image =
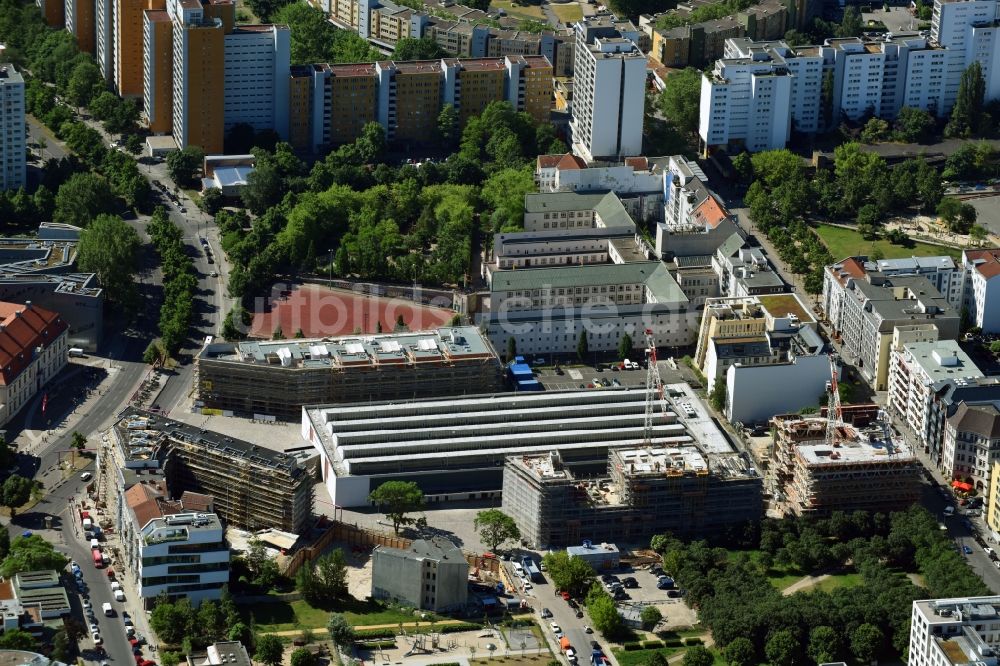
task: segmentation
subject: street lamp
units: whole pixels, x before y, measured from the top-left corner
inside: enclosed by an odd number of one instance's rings
[[[332,248],[327,250],[330,256],[329,269],[329,279],[332,287],[332,279],[333,261],[333,257],[334,249]]]

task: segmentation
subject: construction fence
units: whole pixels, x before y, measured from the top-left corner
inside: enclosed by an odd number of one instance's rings
[[[288,578],[294,577],[298,571],[305,563],[314,561],[335,541],[344,543],[353,549],[368,551],[377,546],[401,549],[407,549],[412,543],[411,539],[368,529],[337,521],[333,521],[330,527],[312,544],[299,550],[282,564],[282,573]],[[494,558],[486,558],[479,554],[464,552],[465,556],[470,566],[483,572],[489,572],[495,574],[499,571],[499,561]]]

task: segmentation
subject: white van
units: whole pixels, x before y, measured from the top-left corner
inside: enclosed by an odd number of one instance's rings
[[[71,357],[84,357],[84,349],[76,347],[68,348],[68,355]]]
[[[100,550],[100,544],[97,538],[91,538],[90,543],[92,550],[95,549]]]
[[[125,601],[125,597],[124,592],[120,589],[114,591],[114,596],[116,601],[120,602],[124,602]]]
[[[513,565],[514,569],[518,576],[519,576],[523,577],[524,573],[523,567],[520,563],[515,562]]]
[[[110,602],[106,602],[102,604],[102,610],[105,616],[110,617],[114,615],[114,611],[112,606]]]

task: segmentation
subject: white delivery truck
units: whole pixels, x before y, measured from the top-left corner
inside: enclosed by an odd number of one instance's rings
[[[102,608],[104,615],[110,617],[114,615],[114,611],[112,606],[110,602],[105,602],[102,604]]]

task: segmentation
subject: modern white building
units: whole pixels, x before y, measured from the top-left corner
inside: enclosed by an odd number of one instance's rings
[[[162,592],[172,599],[186,598],[196,605],[205,600],[220,598],[222,589],[229,581],[230,550],[224,538],[224,529],[216,513],[190,511],[185,508],[184,496],[178,501],[167,501],[162,484],[136,483],[124,493],[124,517],[120,529],[124,564],[135,578],[142,608],[149,608]],[[198,496],[200,506],[204,504],[204,496]]]
[[[274,130],[283,139],[287,139],[289,130],[289,101],[290,31],[287,25],[241,25],[225,36],[224,95],[224,128],[227,133],[235,124],[246,123],[257,131]]]
[[[954,340],[936,340],[898,344],[901,332],[897,329],[896,342],[893,347],[889,368],[887,407],[891,413],[910,426],[923,445],[930,448],[929,435],[937,430],[931,427],[934,399],[948,381],[963,383],[985,376]]]
[[[23,78],[10,63],[0,65],[0,189],[16,189],[26,185],[25,107],[25,88]]]
[[[948,256],[938,256],[936,257],[917,257],[890,259],[881,259],[874,262],[875,270],[886,276],[913,275],[919,275],[927,278],[931,283],[949,302],[954,308],[961,308],[963,304],[963,288],[964,280],[963,269],[957,265],[954,259]]]
[[[962,257],[962,268],[964,272],[964,304],[967,311],[970,323],[988,333],[1000,333],[1000,247],[990,249],[964,250]]]
[[[785,147],[793,131],[808,134],[819,132],[844,120],[859,121],[871,114],[891,121],[902,107],[918,108],[945,118],[953,103],[962,69],[973,57],[958,55],[963,34],[976,39],[978,58],[986,71],[999,51],[992,47],[995,29],[965,23],[953,29],[952,45],[927,38],[926,33],[890,33],[877,41],[855,37],[828,39],[822,45],[791,48],[784,41],[756,42],[743,38],[726,40],[723,58],[717,61],[713,72],[703,75],[699,127],[703,154],[724,146],[741,147],[754,151]],[[946,15],[963,13],[953,7],[960,5],[997,5],[996,0],[946,3]],[[997,97],[989,90],[993,75],[988,75],[987,100]],[[939,14],[939,2],[935,7],[935,22]]]
[[[913,601],[908,660],[909,666],[961,666],[968,664],[997,665],[997,649],[1000,645],[1000,596],[920,600]]]
[[[640,33],[630,21],[619,21],[613,16],[605,14],[586,18],[575,24],[576,39],[571,130],[574,153],[588,161],[603,157],[621,157],[641,154],[645,96],[646,68],[646,57],[637,46]]]
[[[659,193],[661,197],[670,158],[662,157],[626,157],[621,162],[589,164],[578,156],[568,153],[563,155],[539,155],[536,161],[535,179],[540,192],[612,190],[621,197],[628,195]]]
[[[997,22],[1000,18],[1000,3],[996,0],[935,0],[931,26],[931,40],[947,50],[943,111],[950,111],[956,97],[962,72],[974,61],[981,63],[985,85],[985,99],[989,101],[1000,97],[1000,32],[997,27]]]
[[[724,406],[724,414],[731,423],[756,424],[765,423],[776,414],[795,413],[804,408],[817,405],[831,377],[830,359],[826,354],[814,353],[805,350],[800,354],[791,349],[785,349],[780,362],[760,365],[738,363],[730,365],[726,373],[726,398]],[[803,329],[804,334],[812,329]]]

